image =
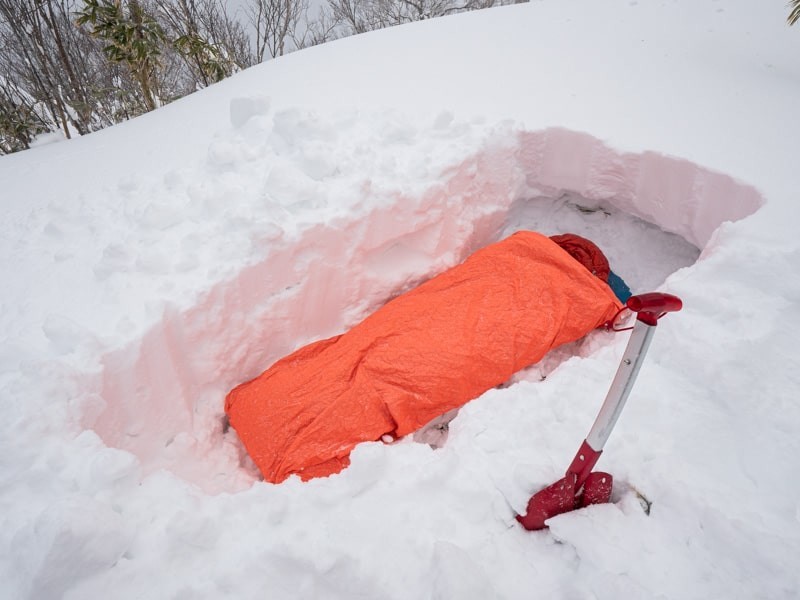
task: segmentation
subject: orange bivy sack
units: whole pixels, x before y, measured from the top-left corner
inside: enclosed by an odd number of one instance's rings
[[[338,472],[349,464],[349,453],[360,442],[380,440],[386,433],[396,438],[414,432],[441,414],[461,406],[510,378],[514,373],[540,360],[551,349],[579,338],[613,318],[620,305],[610,288],[551,238],[525,230],[475,252],[467,260],[389,302],[346,333],[307,345],[275,363],[258,377],[233,389],[226,398],[225,410],[240,439],[267,481],[278,483],[295,473],[305,480]]]

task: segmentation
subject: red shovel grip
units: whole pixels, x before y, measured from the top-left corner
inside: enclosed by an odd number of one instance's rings
[[[675,312],[682,309],[683,304],[681,299],[673,295],[657,292],[652,292],[629,297],[626,303],[627,308],[637,313],[637,319],[651,325],[655,325],[658,319],[668,312]]]

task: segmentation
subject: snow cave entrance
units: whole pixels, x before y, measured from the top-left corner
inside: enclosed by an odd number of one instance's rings
[[[612,268],[636,293],[655,290],[674,272],[694,264],[720,224],[748,217],[764,203],[756,189],[685,160],[650,152],[631,154],[618,153],[588,134],[559,129],[520,133],[511,145],[492,146],[447,170],[438,186],[413,199],[398,194],[395,201],[349,223],[321,224],[306,229],[299,244],[276,246],[265,260],[240,272],[233,280],[218,283],[189,310],[166,311],[160,322],[129,346],[106,354],[93,401],[86,403],[83,425],[96,431],[107,445],[131,452],[140,460],[143,476],[162,468],[212,494],[248,488],[259,476],[233,431],[226,428],[222,417],[225,394],[236,385],[255,377],[279,358],[312,341],[340,333],[395,296],[466,258],[470,253],[523,228],[549,235],[570,232],[592,239],[605,253]],[[551,357],[551,367],[562,359]]]

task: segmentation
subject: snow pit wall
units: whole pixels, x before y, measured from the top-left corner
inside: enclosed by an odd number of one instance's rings
[[[520,133],[508,143],[490,146],[443,173],[440,183],[416,198],[398,194],[343,222],[310,226],[292,235],[271,236],[267,258],[241,271],[233,280],[218,283],[189,310],[169,310],[139,341],[106,355],[97,391],[103,401],[90,403],[82,425],[96,430],[106,444],[132,452],[140,459],[145,474],[163,467],[210,492],[240,489],[256,476],[240,468],[245,459],[232,431],[225,433],[222,422],[224,396],[232,387],[259,374],[276,360],[308,342],[342,332],[394,296],[464,259],[477,249],[496,240],[516,200],[533,196],[556,198],[567,191],[630,213],[703,248],[719,224],[744,218],[764,203],[756,189],[689,162],[655,153],[617,153],[589,134],[560,129]]]

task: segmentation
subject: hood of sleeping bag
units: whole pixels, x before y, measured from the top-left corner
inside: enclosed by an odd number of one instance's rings
[[[578,339],[613,318],[620,305],[610,288],[553,240],[537,233],[524,231],[475,252],[469,259],[389,302],[344,334],[307,345],[272,365],[258,377],[233,389],[224,403],[231,424],[266,480],[277,483],[296,473],[303,479],[334,474],[349,465],[349,454],[358,443],[408,435],[443,413],[459,407],[509,379],[514,373],[540,360],[550,349]]]
[[[609,262],[599,247],[589,240],[575,234],[569,233],[549,237],[557,244],[592,273],[606,283],[609,277],[610,269]]]

